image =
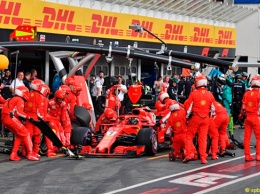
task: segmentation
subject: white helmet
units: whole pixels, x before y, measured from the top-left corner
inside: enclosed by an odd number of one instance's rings
[[[251,81],[251,86],[254,87],[252,86],[260,87],[260,76],[254,76]]]
[[[167,92],[162,91],[162,93],[161,91],[158,95],[158,99],[159,99],[162,104],[166,98],[169,98],[169,96]]]
[[[202,87],[206,87],[207,85],[207,78],[205,76],[201,75],[199,77],[198,75],[195,79],[195,87],[197,88]]]
[[[29,91],[27,87],[23,86],[18,86],[15,90],[15,95],[19,96],[23,98],[27,101],[29,98]]]
[[[169,105],[169,108],[171,112],[177,110],[181,109],[180,108],[180,106],[177,101],[174,100],[173,99]]]
[[[36,79],[32,81],[31,84],[31,89],[38,91],[41,91],[43,83],[41,80],[37,79]]]

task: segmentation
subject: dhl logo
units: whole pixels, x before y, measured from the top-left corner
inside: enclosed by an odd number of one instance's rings
[[[75,11],[59,9],[57,10],[54,8],[48,7],[44,7],[42,11],[42,12],[44,15],[44,16],[43,20],[35,20],[35,23],[37,27],[39,27],[49,29],[61,30],[74,31],[81,32],[82,30],[82,26],[80,25],[73,24],[74,14],[75,16]]]
[[[10,25],[11,24],[16,26],[19,25],[30,25],[31,21],[29,18],[23,18],[19,17],[20,10],[21,8],[21,3],[20,3],[9,1],[2,0],[1,2],[0,0],[0,24],[6,24]]]
[[[154,37],[148,33],[144,31],[143,33],[139,33],[134,31],[135,30],[127,30],[126,33],[127,33],[126,36],[134,37],[145,38],[150,39],[154,39]],[[142,21],[134,19],[133,19],[131,23],[132,24],[138,24],[149,31],[152,32],[153,30],[152,31],[153,26],[153,22],[147,21]],[[159,35],[155,33],[154,33],[157,37]]]
[[[232,31],[220,30],[218,32],[218,39],[215,39],[215,44],[219,44],[230,45],[235,45],[235,40],[232,40]]]
[[[162,38],[166,40],[184,41],[187,41],[187,36],[182,35],[183,33],[183,25],[179,25],[173,24],[175,25],[170,24],[166,24],[165,26],[166,32],[165,34],[161,34],[164,36]]]
[[[85,28],[85,32],[90,33],[102,34],[119,36],[123,36],[123,30],[117,29],[116,26],[118,17],[110,16],[104,16],[97,14],[93,14],[91,18],[92,20],[93,21],[91,26],[86,26]]]
[[[213,43],[213,38],[210,38],[209,36],[210,30],[211,29],[207,28],[194,27],[194,36],[191,36],[190,39],[191,42],[195,42],[208,43]]]

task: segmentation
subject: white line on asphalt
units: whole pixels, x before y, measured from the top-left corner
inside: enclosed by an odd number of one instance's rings
[[[201,167],[194,169],[179,173],[172,175],[167,176],[156,179],[155,179],[145,182],[137,184],[131,186],[116,190],[105,193],[103,194],[112,194],[128,190],[135,188],[152,183],[160,181],[166,179],[170,178],[184,174],[192,172],[199,170],[204,169],[221,164],[225,163],[239,159],[244,158],[244,156],[239,156],[241,157],[236,157],[236,158],[225,161],[220,162],[213,164]]]
[[[252,178],[256,176],[260,175],[260,171],[259,173],[253,174],[248,176],[233,180],[234,181],[230,181],[226,183],[216,186],[210,188],[199,192],[193,193],[196,194],[203,194],[208,192],[213,191],[226,186],[242,181],[247,179]]]

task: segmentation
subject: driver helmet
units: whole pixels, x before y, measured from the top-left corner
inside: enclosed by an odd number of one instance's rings
[[[109,108],[107,108],[104,112],[105,118],[108,119],[112,119],[114,114],[114,113],[113,109]]]

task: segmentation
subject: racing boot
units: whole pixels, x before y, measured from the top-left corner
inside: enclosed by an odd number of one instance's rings
[[[260,161],[260,155],[256,155],[256,161]]]
[[[14,141],[14,142],[13,146],[12,151],[9,157],[9,160],[14,161],[20,161],[21,159],[17,154],[18,151],[21,143],[21,139],[20,137],[16,137]]]
[[[213,153],[211,157],[211,160],[218,160],[218,158],[217,154]]]
[[[188,155],[187,155],[183,161],[183,163],[187,163],[192,160],[193,160],[194,156],[194,154],[190,154]]]
[[[172,147],[171,150],[169,152],[169,160],[172,161],[176,160],[176,156],[174,154],[174,149]]]
[[[54,150],[54,148],[51,141],[46,137],[45,136],[45,140],[47,148],[47,155],[46,153],[47,157],[57,156],[56,155],[56,154]]]
[[[201,164],[208,164],[207,160],[206,159],[206,158],[201,157],[200,160],[201,160]]]
[[[26,148],[27,154],[27,156],[26,156],[28,160],[35,161],[39,161],[39,159],[35,154],[32,149],[32,142],[30,136],[30,135],[25,136],[27,137],[23,137],[23,142]]]
[[[254,158],[250,155],[245,155],[245,161],[247,162],[254,161]]]
[[[33,151],[35,155],[39,158],[41,157],[39,154],[40,139],[40,135],[34,135],[33,138]]]

